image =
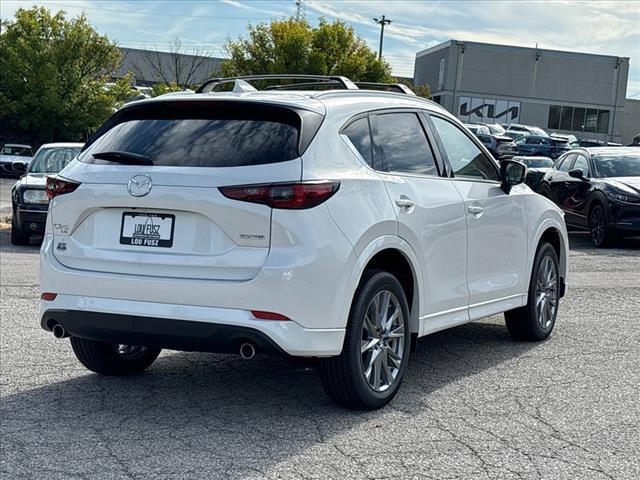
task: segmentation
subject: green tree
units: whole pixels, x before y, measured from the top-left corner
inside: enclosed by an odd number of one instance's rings
[[[291,18],[283,20],[276,20],[268,24],[263,23],[249,27],[247,36],[236,41],[228,40],[225,48],[230,58],[222,63],[221,73],[225,76],[281,73],[327,75],[343,75],[355,81],[388,82],[392,80],[390,67],[387,62],[378,60],[376,53],[367,46],[366,42],[356,35],[352,27],[339,21],[331,22],[321,19],[317,27],[310,26],[306,21]]]
[[[63,10],[55,14],[45,8],[34,7],[30,9],[18,9],[14,19],[3,22],[0,40],[0,136],[9,139],[29,140],[35,144],[52,141],[83,140],[112,113],[115,105],[126,97],[130,79],[126,77],[107,87],[108,74],[116,69],[120,60],[120,51],[108,37],[98,34],[83,15],[68,20]]]
[[[413,90],[416,94],[418,96],[423,97],[428,99],[432,99],[432,97],[431,90],[429,85],[425,83],[425,84],[413,86],[409,85]]]
[[[174,82],[168,83],[158,83],[153,85],[151,93],[151,96],[154,97],[162,95],[168,93],[183,91],[184,89]]]

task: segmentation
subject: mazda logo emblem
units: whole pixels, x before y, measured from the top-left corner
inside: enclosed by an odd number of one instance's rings
[[[128,183],[128,187],[127,187],[129,194],[135,197],[142,197],[146,195],[151,191],[152,187],[152,180],[149,176],[140,174],[141,175],[135,175],[131,177]]]

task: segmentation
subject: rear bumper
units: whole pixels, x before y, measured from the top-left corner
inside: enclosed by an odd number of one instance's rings
[[[244,342],[252,342],[259,352],[297,356],[334,356],[341,352],[344,336],[344,329],[305,329],[293,321],[272,321],[255,319],[249,311],[234,309],[201,307],[66,295],[58,295],[54,301],[42,301],[41,327],[49,332],[56,323],[60,323],[71,336],[106,342],[148,346],[178,350],[226,353],[237,353]]]

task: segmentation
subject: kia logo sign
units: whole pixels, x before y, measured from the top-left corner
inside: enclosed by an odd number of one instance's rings
[[[458,116],[461,120],[470,122],[477,121],[484,121],[491,123],[502,121],[506,123],[518,123],[520,110],[520,102],[472,97],[460,97],[459,104]]]

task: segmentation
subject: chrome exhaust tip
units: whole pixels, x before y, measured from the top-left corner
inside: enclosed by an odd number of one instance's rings
[[[60,339],[64,338],[68,336],[67,332],[61,324],[57,323],[52,329],[52,332],[55,338]]]
[[[253,344],[251,343],[243,343],[240,347],[239,353],[243,359],[248,360],[254,358],[255,354],[255,348]]]

